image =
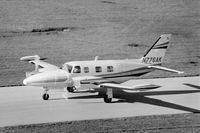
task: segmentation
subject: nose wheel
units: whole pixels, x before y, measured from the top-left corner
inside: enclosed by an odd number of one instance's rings
[[[44,95],[43,93],[43,100],[48,100],[49,98],[49,94],[45,93]]]

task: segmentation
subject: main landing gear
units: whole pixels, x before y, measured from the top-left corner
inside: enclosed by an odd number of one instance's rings
[[[107,103],[111,103],[112,101],[113,96],[113,92],[112,88],[107,88],[106,90],[106,94],[104,96],[104,102]]]
[[[111,103],[112,102],[112,98],[108,98],[108,95],[105,95],[104,98],[104,102],[107,103]]]
[[[47,86],[45,89],[44,87],[44,92],[43,97],[42,95],[43,100],[48,100],[49,98],[49,94],[46,92],[48,91]]]
[[[67,87],[68,92],[72,92],[73,93],[75,89],[75,87]]]

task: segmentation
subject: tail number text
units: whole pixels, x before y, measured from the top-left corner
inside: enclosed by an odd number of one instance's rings
[[[145,63],[161,63],[162,61],[162,57],[146,57],[144,58],[143,58],[142,62]]]

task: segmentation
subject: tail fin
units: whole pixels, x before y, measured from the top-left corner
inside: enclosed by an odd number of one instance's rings
[[[142,58],[142,63],[153,64],[160,64],[162,63],[164,59],[165,53],[169,44],[170,38],[171,38],[171,34],[164,34],[162,35],[161,35],[158,39],[150,48]]]

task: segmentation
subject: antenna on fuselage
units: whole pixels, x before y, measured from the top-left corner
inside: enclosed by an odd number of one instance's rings
[[[97,56],[96,55],[94,60],[97,61],[99,57]]]

